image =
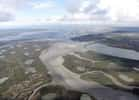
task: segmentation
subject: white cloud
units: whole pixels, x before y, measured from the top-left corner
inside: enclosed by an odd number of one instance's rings
[[[2,22],[9,21],[13,19],[13,15],[11,13],[7,12],[0,11],[0,22]]]
[[[65,0],[65,5],[58,9],[61,10],[65,11],[65,13],[59,13],[59,15],[57,15],[50,13],[54,16],[49,15],[47,16],[41,16],[44,18],[38,18],[37,15],[34,14],[28,18],[24,19],[25,18],[17,18],[14,23],[17,24],[21,23],[28,24],[34,23],[32,24],[41,23],[54,23],[61,22],[59,23],[70,22],[74,22],[81,23],[79,22],[88,23],[100,23],[98,22],[104,23],[108,22],[113,23],[123,23],[128,24],[126,23],[131,23],[135,24],[139,22],[139,0]],[[52,7],[55,12],[56,12],[58,7],[61,7],[57,4],[60,3],[54,0],[38,1],[22,0],[0,0],[0,21],[6,21],[13,20],[15,15],[16,15],[18,9],[22,6],[26,3],[27,3],[32,7],[34,11],[37,9],[46,9],[51,10]],[[32,13],[31,11],[30,14]]]
[[[25,1],[26,0],[0,0],[0,21],[8,21],[14,19],[14,16],[18,8],[22,6]]]
[[[73,14],[79,12],[87,12],[93,9],[96,4],[98,0],[68,0],[66,9],[67,9],[68,12]]]
[[[68,13],[64,18],[65,22],[66,20],[75,21],[77,22],[78,21],[84,22],[86,21],[86,22],[90,21],[90,23],[95,23],[93,22],[100,21],[98,22],[103,21],[108,19],[106,17],[103,9],[99,9],[97,6],[97,5],[99,2],[99,0],[68,0],[67,4],[67,8],[66,8]]]
[[[54,8],[56,5],[54,1],[48,1],[46,2],[37,2],[33,3],[33,1],[31,4],[33,8],[38,9],[47,9]]]
[[[102,9],[106,9],[107,11],[107,16],[109,17],[114,21],[132,21],[134,20],[139,21],[139,1],[137,0],[100,0],[100,2],[98,6]]]
[[[64,18],[70,19],[69,18],[74,20],[86,20],[86,21],[90,20],[90,22],[97,21],[102,21],[102,23],[106,21],[108,21],[112,23],[133,23],[137,24],[139,21],[139,0],[68,0],[69,2],[68,1],[67,11],[69,16]]]

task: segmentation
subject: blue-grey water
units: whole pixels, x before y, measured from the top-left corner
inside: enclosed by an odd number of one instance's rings
[[[89,49],[101,54],[110,56],[122,58],[126,59],[135,60],[139,61],[139,52],[137,52],[133,50],[126,49],[113,47],[108,46],[103,44],[98,43],[88,46]]]
[[[0,29],[0,42],[3,41],[20,40],[26,39],[24,40],[31,39],[31,40],[38,39],[65,39],[65,40],[70,38],[71,37],[75,37],[80,35],[93,34],[99,34],[101,30],[101,32],[112,30],[110,29],[112,28],[104,28],[104,26],[100,28],[100,25],[99,28],[95,27],[91,25],[47,25],[49,26],[44,26],[32,27],[34,28],[30,27],[23,28],[7,29]]]
[[[23,32],[25,31],[21,32],[17,32],[13,33],[14,32],[8,33],[0,33],[0,42],[6,41],[19,40],[35,40],[39,39],[37,40],[42,39],[68,39],[68,36],[64,33],[60,32],[46,31],[48,30],[44,31],[45,30],[41,31],[36,31],[32,30],[34,31],[28,31],[30,32],[27,31]]]
[[[30,27],[23,28],[7,29],[0,29],[0,42],[6,41],[19,40],[29,40],[46,39],[64,39],[66,40],[72,38],[70,37],[75,37],[77,36],[91,34],[114,33],[119,33],[138,32],[139,34],[139,28],[137,27],[117,27],[101,26],[85,25],[47,25],[49,26],[44,26]]]

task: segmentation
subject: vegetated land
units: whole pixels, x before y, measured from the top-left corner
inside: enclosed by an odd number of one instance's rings
[[[94,34],[83,35],[81,36],[71,38],[71,40],[76,41],[85,42],[94,41],[108,45],[114,47],[129,49],[136,50],[134,51],[139,51],[139,37],[138,33],[131,33],[133,32],[125,33],[117,33],[113,32],[115,33],[111,33],[107,32],[109,33]]]
[[[89,81],[96,81],[103,85],[112,87],[117,88],[121,88],[122,90],[122,87],[124,88],[129,86],[138,87],[139,81],[139,72],[135,70],[134,71],[134,67],[138,67],[139,66],[139,62],[137,61],[130,60],[116,57],[108,56],[99,54],[92,51],[88,51],[86,52],[76,52],[76,55],[68,55],[64,56],[64,60],[65,58],[63,65],[70,70],[75,73],[77,73],[81,75],[81,79],[82,78]],[[113,81],[116,80],[117,82]],[[121,83],[122,85],[121,87]],[[124,84],[125,86],[123,86]],[[120,86],[119,84],[120,83]]]
[[[18,100],[25,99],[25,98],[27,99],[30,94],[38,87],[41,85],[48,83],[52,80],[51,79],[45,67],[42,63],[39,58],[40,53],[45,47],[45,49],[48,48],[49,44],[46,42],[38,41],[36,42],[18,42],[4,47],[0,49],[0,89],[0,93],[1,97],[6,98]],[[6,79],[7,77],[7,80],[4,80],[2,83],[2,79]]]
[[[130,49],[137,51],[139,51],[139,37],[138,33],[131,33],[117,34],[119,33],[115,34],[117,33],[113,34],[109,35],[110,36],[100,42],[103,43],[104,43],[110,46],[115,47],[121,48]]]
[[[35,89],[51,82],[51,78],[48,71],[47,72],[46,66],[43,65],[39,58],[41,52],[45,49],[47,50],[50,45],[48,42],[44,41],[34,41],[32,42],[17,42],[7,46],[0,48],[0,97],[11,99],[19,100],[24,98],[25,99],[26,99],[32,94]],[[63,56],[64,60],[63,64],[66,68],[75,73],[79,75],[81,79],[91,82],[97,82],[107,87],[110,87],[118,89],[125,89],[130,90],[131,88],[138,87],[139,81],[139,74],[138,70],[133,69],[135,68],[139,68],[139,62],[137,61],[115,57],[103,55],[97,53],[92,51],[88,51],[84,52],[75,52],[71,54],[65,55]],[[107,34],[103,34],[101,35],[88,35],[77,38],[73,38],[72,40],[77,41],[75,40],[84,41],[92,41],[92,40],[99,43],[103,43],[110,46],[136,50],[137,51],[139,50],[138,47],[138,40],[139,38],[131,35],[111,34],[113,35]],[[71,47],[64,48],[60,47],[63,49],[68,49]],[[56,53],[54,49],[52,53]],[[59,95],[63,95],[62,93]]]
[[[77,43],[70,42],[72,43],[66,42],[59,42],[54,44],[47,50],[45,50],[41,53],[40,58],[44,64],[45,64],[47,69],[48,69],[51,74],[51,75],[53,78],[53,82],[57,84],[59,84],[63,86],[66,86],[66,88],[75,90],[85,92],[99,100],[101,99],[101,100],[105,99],[106,100],[114,100],[121,99],[121,95],[127,100],[138,100],[138,96],[135,95],[127,91],[123,91],[123,89],[120,89],[122,88],[130,90],[134,88],[132,86],[128,86],[120,82],[114,77],[110,74],[100,70],[86,71],[86,70],[88,67],[81,66],[81,62],[84,61],[88,62],[88,61],[92,63],[92,64],[96,62],[95,60],[92,60],[85,57],[79,55],[77,52],[85,53],[88,50],[90,50],[89,46],[88,46],[85,44],[75,42]],[[106,77],[104,80],[106,79],[106,78],[111,80],[114,83],[111,87],[106,86],[103,84],[94,80],[91,80],[91,82],[89,82],[85,79],[82,79],[81,75],[82,76],[89,73],[100,73]],[[77,58],[78,60],[76,60],[72,58],[67,60],[67,62],[69,61],[75,63],[74,65],[78,64],[75,69],[73,70],[71,70],[73,67],[73,65],[71,69],[69,65],[67,69],[66,65],[71,64],[69,63],[64,65],[65,59],[64,57],[69,56],[70,54],[70,57],[69,58],[73,56]],[[133,79],[129,78],[130,77],[125,77],[125,75],[120,75],[120,78],[123,80],[132,82]],[[114,84],[119,87],[118,89],[113,88]],[[75,72],[74,70],[75,70],[79,71],[83,71],[85,70],[85,72]],[[80,62],[79,60],[81,60],[83,60]],[[93,49],[92,47],[91,49]],[[86,62],[82,62],[84,63]],[[104,83],[103,81],[102,83]]]

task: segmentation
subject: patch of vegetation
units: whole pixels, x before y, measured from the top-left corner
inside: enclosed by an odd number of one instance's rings
[[[93,65],[90,61],[86,61],[78,58],[72,55],[68,55],[64,56],[64,61],[63,65],[67,68],[73,72],[78,73],[78,74],[83,73],[90,70],[93,70]],[[85,69],[83,70],[78,70],[79,67]]]
[[[21,43],[17,43],[21,46],[17,46],[16,44],[11,45],[15,48],[13,48],[7,47],[2,49],[6,50],[7,51],[2,54],[3,55],[6,57],[4,59],[0,59],[0,78],[7,77],[8,77],[8,80],[2,84],[0,84],[0,95],[1,95],[7,91],[11,91],[12,94],[12,91],[16,92],[15,88],[20,89],[17,91],[23,90],[20,87],[29,88],[29,89],[31,92],[33,88],[30,90],[31,86],[35,87],[33,86],[40,83],[38,82],[41,82],[41,84],[45,84],[51,81],[51,77],[49,76],[45,66],[42,63],[39,58],[39,56],[41,52],[41,50],[47,47],[48,47],[46,42],[40,42],[40,44],[38,40],[38,42],[33,42]],[[29,59],[33,59],[35,61],[32,64],[28,65],[27,66],[24,62]],[[33,73],[32,72],[26,73],[26,68],[30,68],[30,67],[35,69],[37,71]],[[29,54],[29,56],[24,55],[25,52],[28,52]],[[24,87],[24,84],[28,84],[28,81],[30,85],[29,85],[26,87]],[[40,51],[35,51],[36,48],[40,48]],[[14,54],[9,53],[12,52],[13,52],[14,50]],[[33,45],[37,45],[36,47]],[[26,48],[28,49],[23,49]],[[21,86],[19,87],[17,86]],[[8,94],[10,94],[9,92]]]
[[[133,86],[139,86],[139,73],[135,71],[112,71],[110,72],[111,71],[107,72],[112,75],[116,78],[119,79],[117,80],[126,85]],[[127,81],[120,78],[119,75],[121,74],[125,75],[125,76],[130,78],[134,80],[130,82],[127,80]]]
[[[139,51],[139,47],[138,49],[139,45],[139,39],[138,35],[131,36],[133,35],[129,36],[131,35],[126,35],[126,32],[125,35],[118,34],[116,35],[112,34],[114,35],[111,35],[111,37],[104,39],[106,40],[100,41],[100,42],[107,45],[114,47],[122,48],[135,50],[138,51]]]
[[[81,76],[82,79],[89,81],[95,81],[105,86],[109,85],[107,86],[112,85],[113,85],[115,84],[111,81],[112,80],[107,77],[102,73],[97,72],[93,72],[91,73],[87,73]]]

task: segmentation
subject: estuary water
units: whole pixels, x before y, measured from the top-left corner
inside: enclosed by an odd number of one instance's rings
[[[96,43],[97,44],[90,45],[89,44],[88,49],[92,50],[98,53],[106,55],[111,56],[122,58],[133,60],[135,60],[139,61],[139,52],[137,52],[133,50],[126,49],[113,47],[108,46],[104,44]]]

